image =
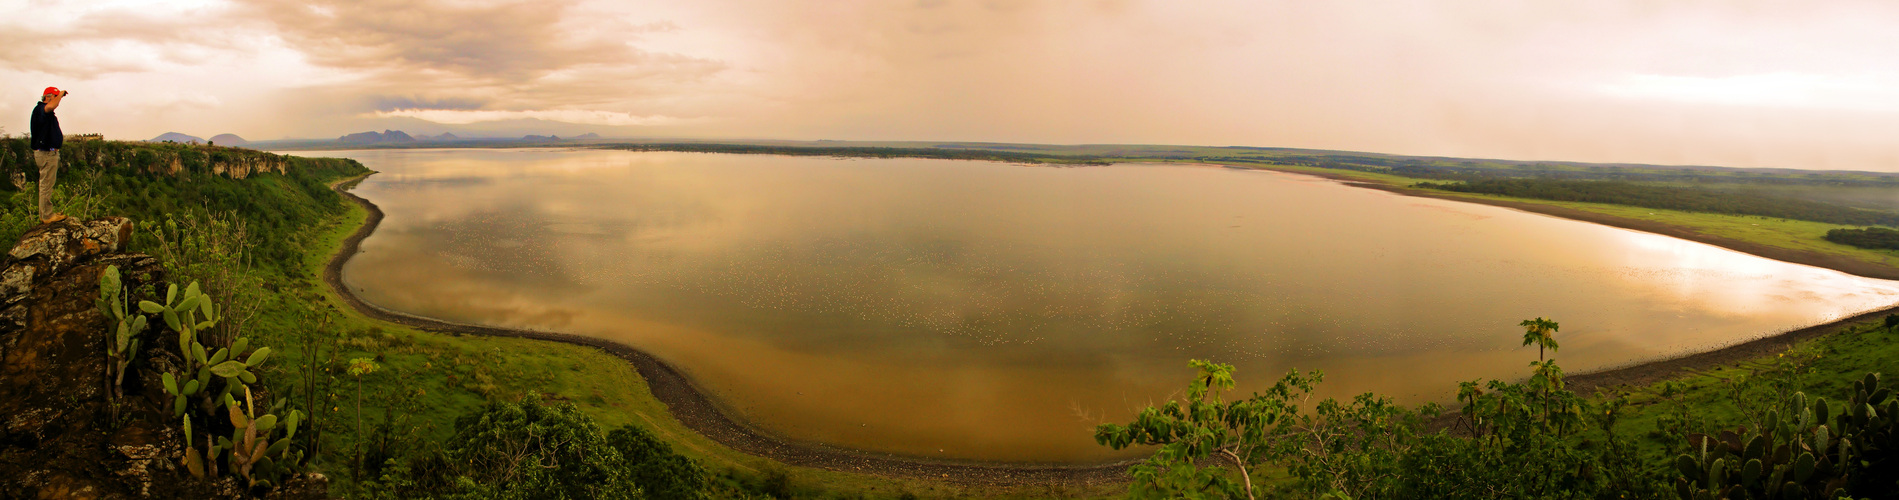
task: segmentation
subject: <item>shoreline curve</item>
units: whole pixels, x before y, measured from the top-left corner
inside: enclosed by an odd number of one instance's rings
[[[596,348],[629,362],[647,382],[651,391],[685,427],[734,450],[792,465],[847,472],[961,483],[1008,485],[1061,483],[1090,485],[1127,482],[1126,468],[1137,460],[1095,465],[1060,465],[934,460],[850,449],[771,436],[734,419],[678,369],[645,352],[618,342],[578,335],[451,323],[388,310],[363,302],[341,283],[341,268],[379,224],[384,215],[378,206],[344,189],[368,175],[339,182],[331,188],[366,210],[366,219],[337,249],[325,266],[322,280],[356,311],[375,319],[435,332],[547,340]],[[1763,245],[1700,233],[1685,227],[1528,202],[1452,196],[1392,185],[1372,183],[1340,175],[1262,168],[1268,170],[1333,179],[1354,187],[1384,191],[1400,195],[1490,205],[1576,221],[1656,234],[1715,246],[1768,259],[1823,268],[1868,278],[1899,280],[1899,269],[1840,257]],[[1578,394],[1589,395],[1614,387],[1647,385],[1784,351],[1799,343],[1838,332],[1851,325],[1899,313],[1899,304],[1815,325],[1760,337],[1709,351],[1687,353],[1567,376],[1566,381]]]
[[[1326,178],[1354,187],[1383,191],[1399,195],[1494,206],[1558,218],[1648,233],[1710,245],[1771,260],[1828,269],[1856,276],[1886,280],[1899,280],[1899,268],[1814,252],[1782,248],[1701,233],[1685,226],[1628,218],[1533,202],[1458,196],[1401,186],[1371,182],[1343,175],[1267,168],[1262,170]],[[1899,304],[1862,312],[1831,321],[1755,338],[1708,351],[1678,353],[1644,361],[1565,376],[1565,380],[1576,393],[1587,396],[1615,387],[1647,385],[1691,374],[1696,371],[1729,365],[1785,351],[1801,342],[1829,335],[1852,325],[1899,313]]]
[[[342,283],[341,272],[345,263],[360,250],[360,243],[374,232],[385,215],[376,204],[345,190],[369,176],[365,175],[332,184],[333,190],[366,210],[364,222],[341,243],[324,267],[322,279],[349,307],[370,318],[432,332],[543,340],[596,348],[630,363],[646,382],[654,397],[666,405],[673,417],[689,429],[734,450],[791,465],[843,472],[968,484],[1005,485],[1092,485],[1121,483],[1130,480],[1125,471],[1138,460],[1127,460],[1101,464],[1068,465],[946,460],[937,460],[850,449],[818,443],[790,440],[760,431],[727,414],[707,393],[699,388],[684,372],[642,350],[610,340],[571,334],[462,324],[421,317],[384,309],[361,300]]]

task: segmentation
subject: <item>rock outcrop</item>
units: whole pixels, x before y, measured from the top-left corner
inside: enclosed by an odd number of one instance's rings
[[[251,175],[266,172],[285,174],[291,169],[289,157],[255,150],[227,147],[196,146],[172,148],[144,148],[138,149],[118,147],[68,148],[62,151],[62,160],[66,162],[61,173],[69,172],[68,168],[130,169],[147,173],[177,175],[185,171],[189,162],[200,166],[194,168],[236,179],[243,179]],[[11,164],[0,168],[23,176],[14,183],[22,186],[25,165]],[[0,163],[13,163],[1,157]]]
[[[246,156],[232,158],[211,164],[212,172],[218,175],[223,175],[235,179],[244,179],[253,174],[267,172],[272,172],[282,174],[287,172],[288,162],[283,156]]]
[[[97,306],[100,275],[109,266],[118,266],[126,290],[150,292],[165,281],[164,270],[153,257],[121,251],[132,235],[132,221],[117,216],[82,222],[69,219],[41,225],[28,231],[6,256],[0,271],[0,498],[234,498],[248,496],[234,480],[202,481],[188,475],[178,461],[185,444],[162,388],[162,374],[180,358],[160,340],[170,332],[158,329],[144,333],[144,347],[137,353],[122,384],[122,396],[114,403],[105,358],[108,322]],[[323,491],[322,482],[300,479],[279,489],[279,493]]]

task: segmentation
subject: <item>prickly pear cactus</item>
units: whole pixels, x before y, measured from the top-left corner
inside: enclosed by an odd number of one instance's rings
[[[147,319],[142,315],[128,311],[128,297],[123,287],[118,266],[108,266],[100,275],[100,296],[96,302],[102,314],[114,325],[108,335],[106,355],[109,360],[108,366],[113,382],[113,396],[118,397],[125,373],[142,346],[142,339],[138,337],[147,329]]]
[[[301,450],[292,450],[292,439],[304,414],[294,409],[281,418],[283,399],[266,412],[258,412],[251,384],[259,382],[254,371],[269,359],[272,351],[267,347],[252,347],[248,338],[236,338],[229,347],[207,348],[197,334],[216,325],[220,318],[209,296],[201,292],[196,281],[181,290],[174,284],[167,289],[164,302],[140,301],[138,310],[161,317],[166,326],[178,333],[178,349],[184,361],[178,371],[161,374],[164,391],[172,397],[174,415],[184,420],[188,444],[183,461],[188,472],[200,478],[216,478],[221,470],[244,478],[250,487],[268,489],[299,469],[304,458]],[[205,434],[202,452],[192,442],[193,412],[204,418],[204,427],[231,425],[229,437]]]
[[[1688,436],[1689,453],[1676,457],[1677,493],[1685,500],[1712,499],[1829,499],[1877,496],[1889,490],[1892,476],[1895,427],[1899,420],[1899,401],[1891,398],[1891,389],[1881,386],[1879,374],[1870,374],[1856,383],[1849,402],[1832,403],[1823,398],[1810,399],[1803,393],[1795,393],[1781,409],[1770,411],[1760,429],[1739,428],[1712,434],[1692,434]]]

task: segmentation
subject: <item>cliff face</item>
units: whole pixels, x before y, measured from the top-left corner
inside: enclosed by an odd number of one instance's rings
[[[233,480],[203,481],[192,478],[179,463],[185,445],[162,388],[161,373],[173,367],[178,359],[163,339],[175,335],[158,327],[142,334],[145,341],[123,381],[123,396],[114,404],[107,369],[106,346],[109,323],[96,304],[100,275],[109,266],[118,266],[126,290],[150,290],[164,281],[164,271],[153,257],[121,251],[134,226],[127,218],[110,217],[81,223],[70,220],[41,225],[28,231],[6,256],[0,271],[0,498],[229,498],[246,496]],[[322,483],[306,479],[288,482],[276,495],[321,495]]]
[[[117,141],[68,142],[61,150],[62,174],[91,169],[115,170],[176,175],[188,171],[214,174],[239,179],[263,172],[286,174],[293,168],[290,157],[251,149],[217,146]],[[37,169],[24,139],[0,139],[0,178],[11,180],[16,188],[24,183]]]
[[[214,174],[226,176],[235,179],[243,179],[253,174],[266,172],[285,173],[289,162],[284,156],[244,149],[207,146],[199,146],[191,149],[162,149],[123,151],[105,149],[77,150],[61,154],[74,154],[78,160],[88,164],[105,168],[119,168],[123,166],[131,166],[149,173],[162,173],[176,175],[186,170],[188,162],[201,163]]]
[[[273,155],[269,156],[249,156],[232,158],[228,160],[212,163],[212,170],[214,174],[223,175],[236,179],[243,179],[255,173],[270,172],[281,174],[285,173],[288,163],[283,157]]]

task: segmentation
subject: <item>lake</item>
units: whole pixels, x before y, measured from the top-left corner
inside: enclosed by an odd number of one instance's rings
[[[1544,315],[1561,322],[1559,361],[1572,373],[1727,345],[1899,302],[1899,284],[1765,259],[1693,242],[1486,206],[1403,196],[1301,175],[1220,167],[1140,164],[1072,168],[935,160],[879,160],[621,151],[456,149],[297,153],[352,157],[379,171],[354,190],[387,212],[383,224],[344,269],[344,280],[366,300],[386,308],[450,321],[584,334],[635,345],[681,368],[743,419],[782,437],[923,457],[1019,461],[1090,461],[1122,457],[1092,442],[1093,425],[1124,420],[1186,387],[1194,357],[1235,364],[1241,392],[1259,390],[1292,368],[1325,370],[1324,396],[1342,397],[1373,390],[1412,403],[1452,400],[1458,380],[1524,377],[1537,352],[1521,345],[1520,320]]]

